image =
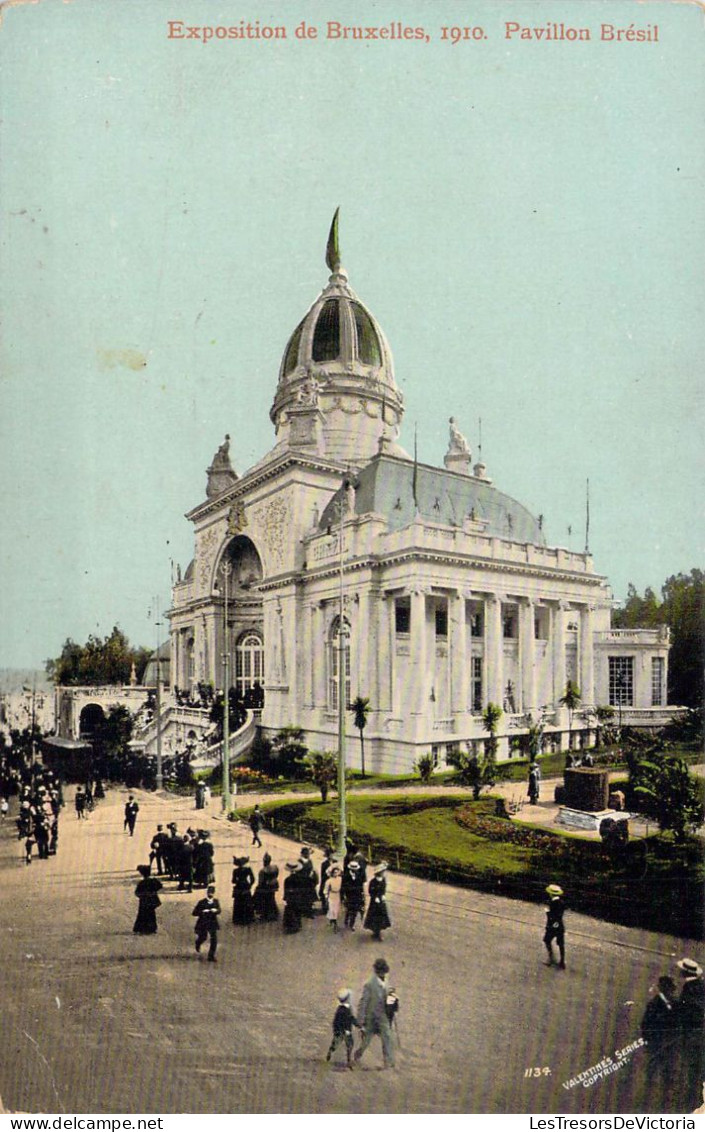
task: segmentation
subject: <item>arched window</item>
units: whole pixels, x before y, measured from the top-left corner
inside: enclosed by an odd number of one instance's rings
[[[262,637],[257,633],[251,631],[244,634],[237,643],[235,652],[236,672],[235,686],[242,695],[253,687],[256,681],[262,688],[264,680],[264,653]]]
[[[328,686],[328,704],[331,711],[338,711],[338,680],[340,649],[340,618],[336,616],[331,625],[328,638],[327,654]],[[346,707],[350,706],[351,686],[350,675],[351,671],[350,652],[350,626],[348,620],[343,619],[343,636],[345,643],[345,660],[344,677],[345,687],[344,694]]]

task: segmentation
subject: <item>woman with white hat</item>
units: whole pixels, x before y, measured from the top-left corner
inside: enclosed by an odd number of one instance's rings
[[[374,870],[374,874],[368,885],[369,903],[363,927],[372,932],[372,938],[376,940],[382,940],[381,932],[391,926],[386,900],[386,874],[388,866],[386,862],[382,862]]]

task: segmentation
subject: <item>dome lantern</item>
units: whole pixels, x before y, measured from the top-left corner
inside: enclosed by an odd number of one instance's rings
[[[394,380],[392,354],[380,326],[349,285],[347,273],[341,265],[338,237],[338,213],[337,209],[330,230],[326,251],[326,262],[331,273],[328,283],[290,337],[283,354],[276,394],[270,414],[280,440],[297,446],[304,435],[324,455],[345,461],[369,459],[376,453],[380,438],[390,426],[396,432],[403,413],[403,400]],[[317,413],[319,428],[292,427],[293,418]]]

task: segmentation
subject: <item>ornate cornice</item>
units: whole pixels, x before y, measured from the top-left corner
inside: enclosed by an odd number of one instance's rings
[[[348,464],[313,456],[293,450],[287,450],[282,455],[263,467],[254,469],[246,473],[232,488],[213,499],[205,501],[186,513],[185,517],[191,521],[196,521],[218,511],[246,495],[254,488],[274,478],[290,467],[297,466],[326,474],[341,476],[348,470]]]

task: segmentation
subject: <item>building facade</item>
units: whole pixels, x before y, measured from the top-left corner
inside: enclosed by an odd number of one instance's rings
[[[271,450],[241,477],[232,469],[228,436],[207,470],[206,498],[186,516],[194,526],[195,558],[174,587],[171,613],[171,684],[187,693],[200,684],[233,685],[244,695],[265,690],[260,725],[269,735],[288,724],[301,727],[312,750],[337,747],[338,696],[368,698],[371,708],[365,734],[368,769],[400,773],[430,749],[439,756],[483,742],[482,710],[491,702],[503,707],[501,751],[539,719],[556,741],[568,729],[567,713],[560,703],[569,679],[580,688],[583,710],[612,703],[624,722],[661,725],[667,717],[668,632],[611,630],[611,594],[605,578],[595,572],[591,556],[547,545],[541,520],[495,486],[451,417],[444,467],[433,467],[413,459],[398,443],[404,401],[395,381],[391,352],[379,324],[354,293],[338,258],[335,223],[328,246],[329,282],[290,337],[284,352],[270,415],[277,438]],[[347,711],[349,763],[359,759],[352,714]],[[589,709],[573,722],[577,735],[591,728]]]

